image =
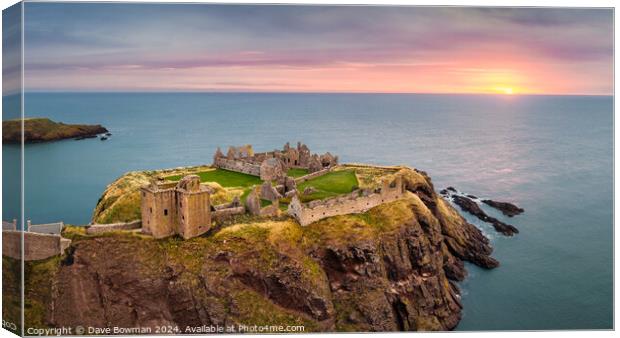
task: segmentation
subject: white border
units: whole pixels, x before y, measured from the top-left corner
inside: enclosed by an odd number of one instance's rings
[[[298,0],[276,1],[271,0],[237,1],[224,0],[218,1],[183,1],[175,0],[161,1],[135,0],[134,2],[159,2],[192,3],[259,4],[304,4],[357,5],[407,5],[430,6],[476,6],[499,7],[599,7],[614,8],[615,17],[615,5],[614,1],[598,0],[527,0],[515,1],[507,0],[503,1],[479,0],[445,0],[440,2],[428,0],[359,0],[355,1],[347,0],[334,1],[330,0]],[[593,337],[605,337],[614,335],[614,331],[542,331],[538,332],[526,332],[531,337],[580,337],[586,334]],[[523,332],[508,332],[476,331],[478,332],[438,333],[414,333],[423,335],[432,334],[440,337],[453,334],[469,337],[485,336],[490,337],[515,337]],[[615,277],[617,259],[615,245],[618,234],[614,229],[614,328],[618,318],[618,313],[615,309],[616,301],[616,295],[615,291],[618,281]],[[619,172],[615,165],[615,160],[620,143],[615,137],[615,131],[619,125],[615,117],[616,108],[614,99],[614,178],[617,176]],[[615,198],[615,194],[619,186],[618,182],[614,179],[614,223],[617,225],[620,202]],[[14,0],[0,0],[0,5],[4,9],[18,2]],[[614,47],[618,44],[617,27],[614,23]],[[324,337],[336,337],[342,333],[319,334]],[[618,75],[614,68],[614,84],[618,81]],[[348,334],[349,336],[362,337],[364,333]],[[397,336],[409,334],[398,332],[390,335]],[[25,0],[29,2],[45,2],[45,0]],[[618,58],[614,48],[614,66]],[[2,335],[10,334],[7,330],[1,329]],[[24,85],[23,78],[23,59],[22,62],[22,90]],[[22,28],[22,59],[23,57],[23,26]],[[275,337],[279,335],[260,335],[264,337]],[[65,0],[61,2],[82,2],[73,0]],[[24,208],[22,203],[22,225]],[[22,96],[22,115],[24,105]],[[91,1],[95,2],[110,2],[108,1]],[[23,168],[23,153],[22,155],[22,170]],[[0,62],[1,60],[1,46],[0,48]],[[293,334],[290,336],[297,336],[300,334]],[[155,337],[153,336],[139,336],[143,337]],[[510,317],[510,312],[505,314]],[[616,93],[614,85],[614,97]]]

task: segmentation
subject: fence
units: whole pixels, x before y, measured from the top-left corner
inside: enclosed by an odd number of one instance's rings
[[[64,223],[62,222],[51,223],[35,225],[32,225],[30,220],[28,220],[27,223],[27,231],[36,233],[49,234],[55,234],[60,235],[62,230],[64,227]]]

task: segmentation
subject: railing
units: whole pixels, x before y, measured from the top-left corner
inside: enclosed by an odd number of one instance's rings
[[[32,225],[30,220],[28,220],[27,223],[27,231],[31,232],[47,234],[55,234],[60,235],[62,230],[64,227],[64,223],[62,222],[50,223],[44,224]]]

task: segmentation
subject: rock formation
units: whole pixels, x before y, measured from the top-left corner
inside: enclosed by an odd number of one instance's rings
[[[524,209],[520,208],[517,206],[511,203],[505,202],[500,202],[488,199],[484,199],[486,200],[482,200],[482,202],[494,208],[499,210],[505,215],[509,217],[512,217],[516,215],[520,214],[524,212]]]
[[[26,295],[32,306],[26,309],[26,324],[39,323],[44,326],[143,327],[178,326],[182,333],[188,326],[249,324],[264,325],[304,325],[306,331],[367,331],[450,330],[457,325],[461,317],[462,306],[456,281],[463,280],[467,274],[463,262],[468,261],[485,268],[495,268],[499,263],[490,256],[492,249],[487,238],[435,192],[430,178],[420,171],[407,170],[403,178],[408,197],[372,209],[362,216],[342,215],[321,220],[303,228],[291,219],[269,219],[225,227],[208,236],[182,241],[172,238],[155,240],[128,233],[118,233],[105,236],[83,236],[76,233],[68,254],[60,260],[36,263],[37,281],[47,281],[40,285],[29,284]],[[260,212],[260,200],[254,190],[247,198],[246,205]],[[3,272],[9,276],[14,270],[10,261],[3,265]]]
[[[520,231],[513,226],[505,223],[493,217],[488,216],[478,205],[478,204],[468,197],[455,195],[452,197],[455,204],[459,205],[463,210],[468,212],[483,221],[492,224],[496,231],[508,236],[511,236]]]

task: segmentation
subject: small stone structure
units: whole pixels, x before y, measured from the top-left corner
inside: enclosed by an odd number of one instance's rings
[[[63,254],[65,250],[69,247],[71,240],[62,237],[56,234],[48,234],[28,232],[23,232],[19,230],[7,230],[2,232],[2,254],[13,259],[22,259],[21,245],[23,236],[24,254],[23,258],[25,261],[40,260],[54,256]]]
[[[263,199],[271,201],[277,200],[283,196],[277,191],[277,189],[272,186],[271,182],[267,181],[266,181],[261,185],[260,194],[261,199]]]
[[[276,180],[285,177],[288,169],[295,168],[307,169],[310,173],[333,167],[338,164],[338,157],[328,152],[322,155],[312,154],[307,146],[298,142],[297,147],[291,147],[289,143],[285,144],[282,150],[275,150],[270,152],[254,153],[253,149],[251,145],[247,145],[236,147],[230,146],[225,156],[219,147],[213,157],[213,166],[218,168],[247,174],[257,176],[266,181]]]
[[[279,201],[277,198],[271,201],[271,205],[263,207],[261,205],[261,199],[257,190],[253,189],[249,194],[246,199],[246,208],[251,215],[258,216],[269,217],[276,216],[280,214],[279,205]]]
[[[41,233],[46,234],[61,234],[62,230],[64,227],[64,222],[59,222],[33,225],[30,220],[28,220],[26,230],[29,232]]]
[[[246,208],[248,212],[252,215],[259,215],[260,213],[261,205],[259,196],[256,190],[252,190],[248,195],[246,199]]]
[[[125,230],[131,230],[140,229],[142,225],[141,220],[133,220],[135,221],[109,224],[93,224],[89,225],[86,229],[86,234],[96,234],[108,232],[112,231]]]
[[[246,210],[244,206],[242,205],[238,196],[235,196],[232,202],[218,205],[212,207],[212,221],[217,222],[226,220],[236,215],[244,214]]]
[[[12,222],[2,221],[2,229],[3,231],[10,230],[17,230],[17,219],[13,219]]]
[[[293,216],[303,226],[328,217],[339,215],[358,213],[365,212],[372,208],[382,204],[397,200],[403,197],[406,193],[403,182],[402,177],[397,176],[391,181],[384,180],[381,187],[375,190],[356,190],[346,195],[323,200],[317,200],[304,204],[299,199],[297,195],[293,197],[287,211],[289,215]]]
[[[208,231],[211,226],[210,190],[206,185],[201,185],[199,175],[188,175],[175,184],[154,182],[147,186],[141,188],[141,197],[142,231],[156,238],[161,238],[177,234],[186,239],[198,236]]]

